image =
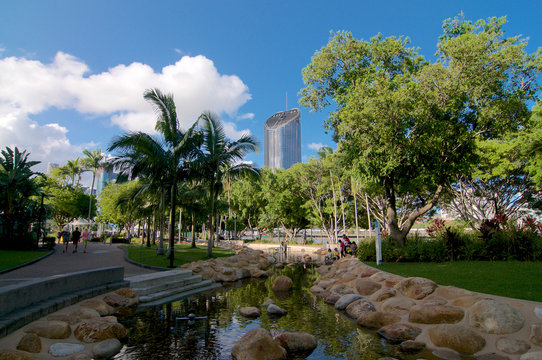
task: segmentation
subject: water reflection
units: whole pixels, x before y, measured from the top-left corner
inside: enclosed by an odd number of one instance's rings
[[[294,280],[294,289],[286,294],[274,293],[270,288],[274,277],[261,281],[249,281],[230,284],[228,288],[178,301],[143,311],[128,319],[120,319],[129,330],[129,338],[126,345],[114,359],[231,359],[232,346],[249,330],[260,327],[276,332],[287,331],[301,331],[309,333],[317,338],[318,346],[313,353],[305,358],[314,360],[327,359],[363,359],[372,360],[387,356],[391,356],[402,359],[415,359],[419,358],[434,359],[429,353],[410,356],[398,353],[395,346],[388,344],[373,332],[359,327],[350,319],[308,291],[318,274],[312,269],[299,268],[284,268],[274,276],[287,275]],[[260,307],[267,299],[272,299],[282,308],[288,311],[287,315],[280,318],[270,317],[263,310],[261,318],[250,319],[240,316],[237,311],[239,307],[250,306]],[[191,327],[184,324],[175,326],[175,317],[185,317],[191,313],[208,319],[196,321]]]

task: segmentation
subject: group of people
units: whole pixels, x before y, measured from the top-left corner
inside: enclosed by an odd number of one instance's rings
[[[338,240],[339,248],[336,247],[332,250],[328,248],[328,254],[326,258],[332,261],[334,261],[344,257],[348,255],[352,255],[355,256],[357,252],[357,245],[355,241],[351,242],[347,235],[343,233],[342,240]]]
[[[84,228],[83,233],[80,232],[78,227],[76,227],[75,230],[70,233],[70,231],[66,229],[58,232],[57,237],[59,243],[63,243],[64,246],[63,253],[68,253],[68,248],[70,241],[73,243],[73,253],[76,253],[78,249],[78,244],[81,239],[84,247],[83,252],[86,253],[87,245],[91,238],[92,233],[88,228]]]

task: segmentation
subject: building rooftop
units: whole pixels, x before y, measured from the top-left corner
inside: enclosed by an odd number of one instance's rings
[[[273,115],[266,120],[265,124],[265,128],[269,129],[273,129],[281,126],[300,116],[300,110],[296,108],[295,109],[279,112]]]

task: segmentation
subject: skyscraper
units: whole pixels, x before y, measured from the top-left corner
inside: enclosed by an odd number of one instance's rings
[[[300,115],[300,111],[298,108],[276,113],[267,119],[265,123],[265,166],[274,169],[287,169],[296,163],[301,162],[301,138]]]

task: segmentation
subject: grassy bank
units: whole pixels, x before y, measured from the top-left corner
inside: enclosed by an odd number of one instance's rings
[[[0,271],[8,269],[31,261],[36,259],[47,254],[47,252],[41,251],[20,251],[4,250],[0,250]]]
[[[157,255],[156,251],[158,247],[157,245],[152,246],[149,248],[139,245],[122,245],[128,252],[128,257],[133,261],[144,264],[161,267],[169,267],[169,259],[164,255]],[[176,267],[190,262],[209,259],[207,256],[207,246],[197,246],[193,249],[190,244],[175,244],[175,253],[174,264]],[[213,250],[213,258],[224,257],[234,255],[234,250],[216,247]],[[167,249],[166,243],[164,246],[164,253]]]
[[[407,277],[422,277],[430,279],[441,285],[451,285],[473,291],[501,296],[542,302],[542,262],[499,261],[495,262],[485,261],[430,263],[384,263],[377,267],[375,262],[365,262],[369,265],[376,267],[384,271]]]

